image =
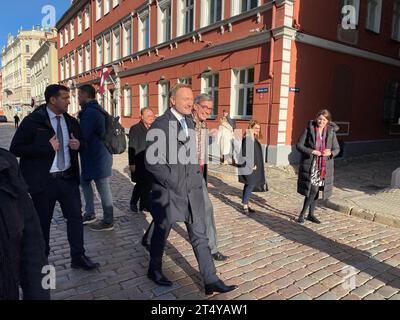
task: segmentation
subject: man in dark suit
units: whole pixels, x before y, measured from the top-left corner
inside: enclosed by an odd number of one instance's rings
[[[238,286],[227,286],[217,277],[214,263],[208,243],[206,232],[204,212],[205,208],[203,193],[203,177],[197,160],[196,141],[193,121],[188,116],[192,113],[193,103],[193,93],[189,85],[179,84],[172,88],[170,96],[171,108],[154,122],[147,136],[149,143],[146,153],[146,168],[153,176],[151,213],[154,220],[154,230],[151,242],[150,255],[150,262],[148,277],[159,285],[168,286],[173,285],[162,272],[162,258],[166,242],[173,224],[177,222],[185,222],[193,249],[199,265],[200,272],[204,282],[206,295],[216,292],[222,293],[234,290]]]
[[[59,85],[51,85],[46,88],[45,94],[46,104],[39,107],[23,120],[12,141],[10,151],[20,158],[20,165],[23,176],[28,185],[31,196],[38,214],[46,246],[46,256],[50,253],[49,239],[51,222],[56,201],[60,204],[63,215],[67,221],[67,231],[71,254],[71,267],[88,270],[97,268],[98,264],[94,263],[85,255],[81,209],[81,203],[79,187],[79,170],[78,153],[81,148],[81,132],[77,120],[67,113],[69,102],[69,88]]]
[[[146,211],[150,212],[149,196],[151,191],[151,174],[146,170],[145,165],[146,137],[148,130],[153,123],[155,118],[154,112],[149,108],[145,108],[141,110],[141,121],[132,127],[129,132],[129,166],[130,168],[132,181],[136,183],[131,197],[130,206],[132,212],[137,213],[141,211]],[[136,207],[139,200],[140,202],[140,208]]]

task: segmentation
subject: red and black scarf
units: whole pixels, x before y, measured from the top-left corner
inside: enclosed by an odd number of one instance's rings
[[[326,149],[327,132],[327,128],[323,129],[322,135],[319,134],[319,131],[318,126],[315,126],[316,146],[316,150],[321,152],[322,155],[323,155]],[[322,156],[320,157],[317,157],[317,167],[320,174],[321,179],[324,179],[326,175],[326,157]]]

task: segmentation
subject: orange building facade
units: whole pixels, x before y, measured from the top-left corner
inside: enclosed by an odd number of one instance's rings
[[[168,108],[168,92],[170,87],[179,82],[191,84],[195,93],[207,92],[214,96],[215,109],[209,123],[209,128],[216,128],[223,111],[227,110],[236,121],[238,129],[246,129],[251,118],[261,122],[264,137],[263,144],[266,148],[266,160],[272,164],[284,165],[295,162],[300,158],[294,147],[307,122],[322,108],[329,108],[341,128],[339,138],[344,150],[343,156],[400,149],[400,68],[400,3],[396,0],[334,0],[330,1],[308,0],[164,0],[157,1],[108,0],[77,0],[57,23],[58,38],[59,80],[71,88],[71,113],[78,112],[77,89],[81,84],[92,84],[98,89],[103,64],[111,71],[104,98],[98,97],[108,111],[121,117],[123,126],[128,128],[139,120],[141,108],[149,106],[159,115]]]

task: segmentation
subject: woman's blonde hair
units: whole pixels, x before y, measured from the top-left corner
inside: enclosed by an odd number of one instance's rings
[[[328,121],[329,123],[332,122],[332,116],[329,110],[325,109],[322,110],[317,113],[316,119],[318,119],[321,115],[325,117]]]
[[[258,121],[254,120],[251,120],[248,127],[247,133],[252,137],[254,137],[254,130],[253,130],[256,125],[260,126],[260,132],[257,138],[257,140],[262,140],[263,138],[263,136],[261,130],[261,125]]]

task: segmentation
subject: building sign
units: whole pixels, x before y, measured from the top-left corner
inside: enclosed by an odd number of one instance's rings
[[[258,88],[257,90],[256,88],[256,93],[268,93],[269,92],[269,88]]]
[[[300,92],[300,88],[294,87],[289,87],[289,92],[299,93]]]

